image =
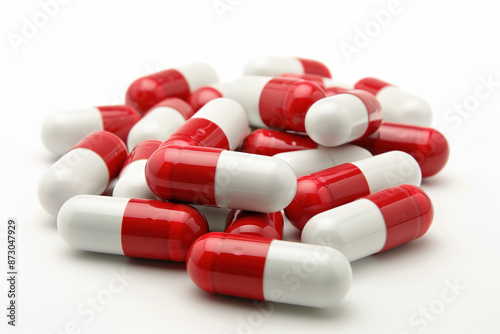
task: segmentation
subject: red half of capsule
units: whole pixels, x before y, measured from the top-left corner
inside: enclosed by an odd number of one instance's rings
[[[127,157],[127,147],[121,139],[112,133],[104,131],[96,131],[87,136],[75,145],[72,149],[82,148],[90,150],[99,155],[106,164],[109,174],[109,181],[115,178],[119,173]]]
[[[366,108],[368,116],[368,124],[367,128],[362,136],[367,136],[375,132],[380,126],[382,122],[382,108],[380,104],[376,98],[373,94],[363,90],[359,90],[355,89],[346,91],[346,93],[353,95],[357,97],[362,101]]]
[[[374,136],[362,138],[352,143],[362,147],[370,151],[373,155],[384,153],[395,150],[403,151],[411,155],[418,163],[422,172],[422,177],[429,177],[434,175],[443,169],[447,162],[449,157],[449,146],[445,137],[438,131],[431,128],[402,124],[383,122]]]
[[[314,74],[301,74],[289,73],[285,73],[278,76],[282,77],[298,79],[301,79],[313,82],[319,86],[323,89],[325,89],[324,83],[324,79],[325,77],[320,75]]]
[[[272,213],[264,213],[239,210],[233,210],[227,215],[225,232],[240,235],[249,235],[258,236],[275,239],[283,239],[283,231],[284,219],[281,211]]]
[[[208,225],[204,216],[197,210],[189,205],[142,199],[131,199],[127,204],[122,222],[121,238],[124,255],[131,257],[167,260],[185,262],[189,248],[197,238],[208,232]]]
[[[184,123],[159,146],[162,148],[171,145],[181,145],[198,146],[219,148],[226,149],[230,149],[230,144],[223,130],[215,123],[207,119],[194,117],[188,120]]]
[[[155,195],[164,200],[179,202],[185,202],[209,206],[217,206],[215,196],[214,188],[217,162],[222,149],[203,147],[191,147],[183,146],[169,145],[160,148],[151,156],[146,165],[145,173],[147,183],[149,187]]]
[[[432,222],[434,213],[432,204],[428,196],[418,187],[411,185],[403,185],[394,187],[363,197],[376,204],[379,208],[384,218],[387,229],[387,234],[385,246],[380,252],[399,246],[415,239],[419,238],[427,232]]]
[[[212,87],[208,86],[204,86],[199,88],[193,92],[191,94],[188,99],[189,103],[196,112],[203,107],[207,103],[217,98],[222,98],[223,96],[219,91]]]
[[[321,87],[312,82],[304,80],[282,77],[277,77],[270,80],[264,87],[261,93],[259,101],[259,112],[263,123],[272,128],[297,131],[298,132],[305,132],[305,115],[312,104],[322,98],[326,97],[325,93]]]
[[[97,107],[101,115],[103,126],[104,131],[112,132],[125,142],[132,127],[141,119],[141,115],[137,111],[131,107],[127,105],[117,105],[113,106],[103,106]]]
[[[121,170],[123,171],[124,168],[131,163],[138,160],[148,159],[159,147],[162,141],[154,140],[147,140],[138,144],[129,154],[123,165]]]
[[[355,83],[354,87],[355,89],[359,89],[370,92],[371,94],[375,95],[383,88],[392,85],[388,83],[379,79],[371,77],[367,77],[362,79]]]
[[[149,108],[148,112],[156,108],[161,107],[168,107],[174,109],[180,113],[183,117],[183,118],[187,120],[193,116],[195,112],[189,103],[179,98],[174,97],[170,97],[163,100],[156,104],[150,109]]]
[[[300,62],[301,63],[304,70],[304,73],[309,74],[315,75],[319,75],[324,77],[331,78],[331,74],[330,71],[327,66],[322,63],[321,62],[309,59],[297,58]]]
[[[212,232],[202,236],[193,244],[188,253],[187,260],[187,272],[196,285],[207,292],[229,295],[258,300],[264,300],[263,287],[263,278],[266,258],[272,239],[216,232]]]
[[[243,152],[262,155],[271,156],[281,153],[300,150],[317,148],[318,144],[307,136],[280,131],[264,129],[260,129],[254,131],[247,136],[243,142],[239,150]]]
[[[370,194],[369,186],[365,177],[359,168],[352,164],[346,163],[301,177],[297,181],[297,189],[296,194],[289,206],[284,209],[285,215],[294,226],[300,230],[302,230],[308,220],[317,214],[333,208],[353,201],[360,197]]]
[[[136,109],[139,113],[143,114],[157,103],[168,97],[177,97],[185,100],[189,97],[190,89],[188,82],[180,72],[174,69],[167,69],[135,80],[129,87],[126,93],[126,104]]]

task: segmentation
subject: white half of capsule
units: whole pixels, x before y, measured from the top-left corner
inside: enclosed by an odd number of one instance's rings
[[[333,248],[315,245],[277,240],[273,240],[270,245],[265,264],[263,279],[263,292],[265,300],[315,307],[328,307],[336,304],[344,298],[350,287],[352,279],[352,273],[350,263],[343,254]]]
[[[358,167],[366,178],[371,193],[383,190],[387,188],[403,184],[408,184],[418,186],[420,186],[422,178],[420,167],[415,159],[410,155],[401,151],[391,151],[386,153],[373,156],[373,157],[354,162],[352,164]]]
[[[249,126],[247,115],[243,107],[238,102],[228,98],[218,98],[208,102],[205,106],[204,106],[193,116],[190,118],[202,118],[207,119],[218,125],[224,133],[230,145],[230,149],[232,150],[236,149],[245,138],[247,134]]]
[[[295,195],[297,184],[295,175],[289,165],[285,162],[277,158],[231,151],[222,151],[217,162],[215,177],[214,189],[217,206],[251,211],[264,212],[275,212],[283,209],[291,202]]]
[[[144,199],[159,199],[151,191],[147,184],[145,176],[145,167],[148,159],[141,159],[132,162],[124,167],[117,181],[114,186],[113,193],[113,197],[135,198]]]
[[[387,231],[384,218],[376,204],[367,199],[360,199],[342,206],[323,212],[311,218],[306,224],[302,232],[301,241],[305,243],[327,246],[337,249],[345,255],[349,261],[354,261],[378,252],[382,250],[385,244],[387,236]]]
[[[150,111],[135,124],[130,131],[127,140],[127,145],[129,152],[140,143],[146,140],[155,140],[164,141],[180,126],[185,122],[185,119],[180,112],[173,108],[165,106],[161,106]]]
[[[372,157],[372,154],[367,150],[358,146],[346,144],[338,147],[324,147],[320,146],[315,149],[301,150],[276,154],[274,157],[281,159],[288,163],[293,170],[297,178],[325,169],[345,163],[352,162]]]
[[[70,151],[64,155],[47,170],[40,180],[38,187],[38,193],[39,201],[43,208],[51,215],[56,216],[60,208],[67,199],[79,194],[102,194],[107,188],[109,181],[109,172],[105,162],[98,154],[90,150],[83,148],[77,148]]]
[[[300,75],[305,73],[303,66],[299,59],[292,57],[287,57],[271,56],[264,55],[260,56],[257,56],[250,59],[245,66],[243,71],[244,75],[248,75],[265,76],[273,77],[278,76],[282,74],[289,73],[298,74]]]
[[[311,106],[306,114],[305,121],[305,125],[306,131],[310,138],[320,145],[332,147],[341,145],[359,138],[364,134],[368,127],[369,123],[368,111],[361,99],[351,94],[339,94],[318,100]]]
[[[41,133],[42,141],[45,147],[53,154],[60,157],[77,144],[82,139],[90,133],[103,130],[103,121],[99,109],[95,108],[86,108],[83,109],[59,111],[50,115],[45,120],[42,126]]]
[[[66,244],[72,247],[80,250],[122,255],[124,255],[121,240],[121,233],[123,216],[129,199],[100,196],[78,195],[67,200],[61,208],[57,217],[57,226],[59,234]]]
[[[427,127],[431,126],[433,118],[431,107],[425,100],[396,86],[387,86],[378,91],[376,96],[381,105],[385,122],[392,122]]]
[[[267,128],[267,125],[264,124],[260,116],[259,105],[260,96],[266,84],[272,79],[271,77],[255,76],[244,76],[220,87],[220,91],[224,96],[232,99],[239,103],[247,113],[249,123],[252,126],[260,128]]]
[[[180,72],[184,77],[188,84],[191,92],[202,86],[203,86],[220,81],[218,75],[214,68],[210,65],[206,63],[202,62],[196,62],[176,67],[176,70]]]

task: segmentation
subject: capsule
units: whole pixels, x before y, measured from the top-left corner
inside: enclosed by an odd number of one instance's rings
[[[403,151],[413,156],[418,163],[422,172],[422,177],[429,177],[434,175],[441,171],[447,163],[449,155],[449,147],[446,138],[437,130],[430,128],[394,123],[388,123],[384,122],[375,133],[370,136],[354,141],[353,144],[358,145],[365,148],[375,155],[395,150]]]
[[[235,150],[243,140],[248,132],[248,120],[245,112],[241,105],[231,99],[225,98],[219,98],[209,102],[181,126],[161,144],[161,148],[170,145],[179,145],[202,146]]]
[[[265,212],[275,212],[281,210],[289,204],[295,194],[297,181],[291,167],[285,162],[276,158],[225,150],[217,148],[182,146],[169,145],[158,150],[151,156],[146,165],[146,178],[148,185],[155,195],[164,200],[252,211]]]
[[[289,221],[301,231],[310,218],[321,212],[349,203],[360,197],[394,186],[404,184],[421,185],[421,171],[415,159],[406,153],[398,151],[393,151],[366,159],[333,167],[297,179],[297,189],[296,194],[289,206],[285,208],[285,214]]]
[[[200,88],[193,93],[189,100],[194,109],[208,102],[207,100],[219,97],[231,98],[241,104],[247,114],[250,125],[261,128],[271,128],[301,132],[305,132],[304,122],[306,113],[312,104],[326,96],[322,88],[313,82],[299,79],[280,77],[245,76],[229,83],[219,84]]]
[[[78,195],[68,200],[62,207],[57,218],[57,225],[60,236],[69,246],[80,250],[112,254],[123,255],[130,257],[184,262],[190,246],[199,237],[208,232],[208,226],[204,216],[195,209],[187,205],[152,200],[123,198],[88,195]]]
[[[115,135],[111,133],[100,131],[88,135],[57,161],[44,173],[39,182],[38,187],[38,195],[39,201],[43,208],[51,215],[56,216],[60,208],[67,199],[79,194],[101,194],[105,191],[109,184],[118,174],[123,164],[127,157],[127,150],[125,144]]]
[[[188,119],[193,116],[194,111],[190,105],[185,101],[178,98],[167,98],[154,106],[149,110],[147,112],[139,122],[134,125],[130,131],[128,138],[127,145],[130,151],[131,151],[140,143],[146,140],[155,140],[164,141],[180,126]]]
[[[131,152],[128,156],[123,166],[113,189],[113,196],[116,197],[135,198],[148,199],[158,199],[151,191],[146,183],[145,174],[145,167],[147,160],[158,148],[162,142],[155,140],[147,140],[138,144]]]
[[[352,162],[372,157],[372,154],[368,151],[358,146],[346,144],[338,147],[324,147],[320,146],[315,149],[302,150],[282,153],[273,156],[280,159],[288,163],[293,170],[297,178],[335,166],[345,163]]]
[[[90,133],[97,131],[105,131],[113,133],[125,142],[132,127],[139,121],[141,117],[138,112],[131,107],[126,105],[116,105],[114,106],[102,106],[84,109],[68,110],[58,112],[51,115],[43,122],[41,133],[42,141],[46,148],[53,154],[60,157],[64,154]]]
[[[323,246],[292,242],[252,236],[212,232],[201,237],[193,245],[189,251],[187,259],[187,272],[194,283],[200,288],[208,292],[251,299],[277,302],[314,307],[326,307],[338,304],[346,295],[351,285],[352,275],[350,264],[343,254],[332,248]]]
[[[370,93],[360,90],[352,90],[345,93],[339,94],[322,99],[314,103],[309,109],[305,117],[305,129],[309,137],[320,145],[332,147],[341,145],[359,138],[367,136],[376,131],[382,122],[382,112],[381,107],[376,98]]]
[[[302,242],[327,246],[337,249],[345,255],[349,261],[352,261],[399,246],[421,237],[428,231],[433,219],[433,207],[429,198],[420,188],[410,185],[401,185],[377,192],[336,208],[320,213],[309,220],[303,229],[301,238]]]
[[[208,64],[201,62],[197,62],[184,65],[176,68],[164,70],[135,80],[128,88],[126,95],[126,104],[131,106],[142,114],[161,101],[169,97],[177,97],[186,100],[189,96],[191,92],[202,86],[210,84],[218,81],[218,76],[215,70]]]
[[[369,77],[360,80],[355,84],[355,88],[365,90],[376,96],[382,107],[384,114],[384,121],[388,122],[401,123],[425,127],[431,125],[433,116],[431,108],[428,103],[421,98],[388,83],[378,79]]]
[[[320,62],[315,60],[293,57],[284,57],[263,55],[261,56],[256,56],[249,60],[244,69],[244,75],[267,76],[273,77],[288,73],[292,73],[301,75],[306,74],[311,74],[331,78],[331,74],[327,66]]]
[[[250,235],[283,240],[283,230],[284,220],[282,212],[280,211],[272,213],[266,213],[237,210],[233,210],[227,215],[225,232],[240,235]]]
[[[240,147],[239,151],[248,153],[271,156],[281,153],[309,149],[313,149],[318,147],[318,144],[308,137],[304,135],[268,129],[259,129],[252,132],[245,138]]]

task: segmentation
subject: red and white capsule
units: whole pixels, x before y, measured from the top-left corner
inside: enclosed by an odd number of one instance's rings
[[[433,117],[431,107],[426,101],[419,97],[400,88],[379,79],[369,77],[360,80],[355,84],[355,88],[364,90],[369,92],[376,96],[382,107],[384,115],[384,121],[389,122],[408,124],[427,127],[431,125]]]
[[[382,121],[382,112],[381,107],[376,98],[370,93],[360,90],[351,90],[344,93],[339,94],[322,99],[314,103],[309,109],[305,117],[305,129],[309,137],[320,145],[331,147],[340,145],[371,134],[377,130]]]
[[[301,241],[307,243],[328,246],[339,250],[346,256],[348,260],[352,261],[399,246],[421,237],[428,231],[433,219],[433,207],[429,198],[420,188],[410,185],[402,185],[380,191],[339,207],[320,213],[309,220],[302,231]]]
[[[289,204],[296,191],[296,178],[290,166],[285,162],[277,158],[243,153],[215,148],[168,145],[158,150],[151,156],[146,165],[146,178],[148,185],[155,195],[164,200],[212,206],[261,212],[275,212],[281,210]]]
[[[177,97],[185,100],[189,97],[190,93],[198,88],[218,81],[218,76],[213,67],[206,63],[200,62],[188,64],[171,69],[164,70],[135,80],[129,87],[126,93],[126,104],[135,108],[139,113],[143,114],[156,104],[168,97]]]
[[[418,163],[422,172],[422,177],[429,177],[434,175],[443,169],[448,160],[449,154],[449,146],[445,137],[438,131],[431,128],[402,124],[384,122],[375,133],[367,137],[362,138],[352,143],[365,148],[375,155],[395,150],[403,151],[413,156]]]
[[[320,146],[315,149],[302,150],[282,153],[273,156],[280,159],[288,163],[293,170],[297,178],[332,167],[345,163],[352,162],[372,157],[372,155],[369,151],[358,146],[346,144],[338,147],[326,147]]]
[[[149,110],[147,112],[140,121],[135,124],[130,131],[127,142],[128,149],[131,151],[140,143],[146,140],[155,140],[164,141],[180,126],[188,119],[194,115],[194,111],[190,105],[185,101],[178,98],[167,98],[154,106]]]
[[[139,121],[141,117],[138,112],[131,107],[126,105],[116,105],[114,106],[102,106],[91,108],[60,111],[49,116],[43,123],[41,132],[42,142],[49,151],[55,155],[60,156],[64,154],[90,133],[97,131],[105,131],[113,133],[119,137],[122,141],[126,142],[131,128]]]
[[[39,201],[43,208],[51,215],[56,216],[60,208],[67,199],[79,194],[101,194],[105,191],[109,184],[118,174],[127,157],[127,149],[122,140],[112,133],[100,131],[88,135],[50,167],[41,178],[38,187],[38,195]]]
[[[158,199],[151,191],[146,183],[145,174],[145,167],[147,160],[158,148],[162,142],[155,140],[147,140],[138,144],[129,154],[123,166],[113,189],[113,196],[116,197],[135,198],[148,199]]]
[[[215,98],[220,97],[230,98],[241,104],[247,114],[250,125],[262,128],[272,128],[305,132],[304,123],[307,111],[312,104],[326,96],[322,88],[313,82],[299,79],[279,77],[244,76],[232,82],[203,87],[194,92],[189,100],[194,109]]]
[[[196,285],[207,292],[258,300],[270,301],[314,307],[326,307],[338,304],[346,295],[350,287],[352,279],[352,273],[350,264],[343,254],[333,248],[315,245],[285,241],[259,237],[213,232],[203,236],[194,243],[189,251],[186,263],[189,276]]]
[[[403,152],[393,151],[366,159],[333,167],[297,179],[297,190],[294,198],[284,211],[287,218],[297,229],[302,230],[307,221],[319,213],[351,202],[360,197],[394,186],[404,184],[421,185],[421,170],[413,157]]]
[[[68,200],[62,207],[57,218],[58,231],[63,240],[70,246],[80,250],[121,255],[132,257],[184,262],[186,258],[189,248],[196,239],[208,232],[208,226],[204,216],[195,209],[187,205],[151,200],[85,195],[78,195]]]
[[[249,153],[269,156],[273,156],[280,153],[317,148],[318,144],[308,137],[304,135],[293,133],[267,129],[259,129],[252,132],[245,138],[238,151]]]
[[[233,150],[237,148],[243,140],[248,132],[248,120],[245,112],[241,105],[231,99],[223,98],[218,98],[209,102],[181,126],[162,143],[161,147],[172,145],[184,145],[213,147]]]
[[[284,220],[282,212],[280,211],[272,213],[266,213],[238,210],[232,210],[228,215],[226,221],[226,227],[224,232],[241,235],[251,235],[274,239],[283,239],[283,232]]]
[[[281,74],[290,73],[301,75],[306,74],[311,74],[331,78],[331,74],[327,66],[320,62],[315,60],[293,57],[286,57],[262,55],[254,57],[248,61],[244,69],[244,75],[267,76],[273,77],[281,75]]]

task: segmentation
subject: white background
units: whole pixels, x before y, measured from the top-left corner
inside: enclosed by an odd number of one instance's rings
[[[461,1],[401,0],[397,13],[378,32],[371,12],[388,8],[389,1],[248,1],[232,0],[212,1],[72,1],[59,5],[47,22],[43,22],[42,6],[37,0],[2,2],[0,10],[1,33],[0,111],[1,193],[0,212],[3,234],[8,217],[15,217],[20,224],[19,245],[18,326],[14,331],[25,333],[111,333],[305,333],[500,333],[500,260],[500,232],[498,214],[498,160],[500,109],[500,20],[491,0]],[[427,99],[435,111],[434,126],[446,134],[451,146],[451,156],[447,166],[440,174],[424,181],[423,186],[433,200],[436,212],[433,226],[423,238],[394,250],[353,263],[353,286],[346,299],[337,307],[323,310],[276,304],[262,310],[249,300],[210,295],[200,290],[189,280],[183,264],[128,259],[124,257],[78,252],[65,245],[58,236],[54,218],[45,213],[38,203],[36,193],[37,180],[54,159],[41,144],[39,131],[44,118],[56,110],[121,103],[128,84],[138,76],[200,59],[214,65],[223,81],[239,77],[245,63],[251,56],[264,53],[314,58],[327,63],[337,81],[354,81],[366,76],[376,76],[401,86]],[[124,272],[133,278],[92,317],[86,304],[93,298],[104,298],[117,272]],[[358,29],[373,28],[370,39],[348,60],[341,50],[342,43],[353,44]],[[21,35],[27,20],[41,25],[16,47],[10,40]],[[7,286],[2,273],[1,296],[1,333],[6,327],[5,307]],[[475,98],[476,89],[487,92],[482,80],[494,81],[490,94],[480,99]],[[218,13],[213,4],[228,4],[231,10]],[[299,235],[288,225],[287,238]],[[445,289],[454,283],[460,286],[455,292]],[[3,239],[1,254],[5,255],[6,245]],[[465,104],[462,114],[455,108]]]

